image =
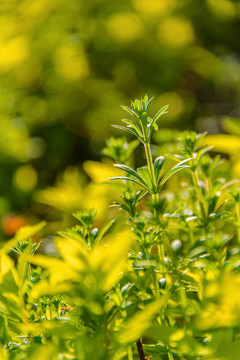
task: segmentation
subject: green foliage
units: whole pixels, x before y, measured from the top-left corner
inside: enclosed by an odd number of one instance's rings
[[[64,202],[78,200],[75,188],[83,192],[79,208],[73,215],[71,229],[62,230],[64,224],[58,224],[58,235],[50,237],[45,235],[51,231],[52,222],[43,233],[44,222],[31,226],[22,227],[14,237],[0,246],[0,355],[3,360],[63,359],[82,360],[158,359],[167,360],[224,360],[237,359],[239,351],[240,285],[240,206],[238,181],[233,179],[230,173],[231,161],[212,154],[212,147],[202,143],[206,134],[183,133],[178,141],[171,141],[174,151],[163,155],[159,152],[153,154],[153,148],[150,144],[152,132],[159,117],[167,110],[165,106],[152,119],[148,114],[150,101],[146,95],[142,100],[136,100],[127,111],[134,116],[136,123],[127,122],[127,126],[143,144],[146,164],[135,169],[133,154],[138,142],[134,141],[127,143],[125,139],[111,139],[104,150],[104,155],[118,161],[115,167],[109,162],[89,162],[85,167],[92,180],[83,189],[76,187],[76,177],[72,183],[66,173],[65,183],[58,185],[58,189],[43,190],[48,203],[61,200],[46,196],[61,194],[61,187],[77,199],[64,197]],[[114,199],[113,206],[97,210],[97,204],[105,201],[109,192]],[[107,181],[110,172],[125,171],[128,176],[112,176],[116,181]],[[49,254],[45,245],[51,239],[55,254]],[[142,136],[133,128],[138,125]],[[175,159],[182,160],[174,165]],[[94,201],[88,202],[91,196]]]

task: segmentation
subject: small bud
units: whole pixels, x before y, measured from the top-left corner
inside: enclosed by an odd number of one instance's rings
[[[98,232],[98,228],[93,228],[91,232],[91,233],[95,238],[97,236]]]
[[[166,279],[165,278],[161,278],[158,283],[159,286],[159,290],[160,289],[164,290],[166,287]]]
[[[181,253],[182,247],[182,241],[178,239],[174,240],[171,244],[172,249],[175,254],[178,255]]]

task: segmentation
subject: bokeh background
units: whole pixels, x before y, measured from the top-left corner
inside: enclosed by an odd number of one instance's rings
[[[92,204],[107,202],[108,191],[85,187],[90,177],[93,182],[102,181],[102,174],[107,174],[108,166],[97,162],[101,156],[101,151],[108,137],[122,135],[109,124],[118,124],[125,115],[120,105],[128,105],[130,101],[147,94],[155,97],[152,107],[153,113],[165,104],[169,104],[169,114],[161,121],[159,135],[155,139],[156,144],[170,140],[175,131],[189,129],[216,135],[212,140],[226,156],[238,157],[240,153],[240,1],[231,0],[52,0],[9,0],[0,2],[0,175],[0,195],[1,237],[12,236],[18,227],[46,216],[54,217],[46,204],[69,213],[81,205],[82,198],[92,197]]]

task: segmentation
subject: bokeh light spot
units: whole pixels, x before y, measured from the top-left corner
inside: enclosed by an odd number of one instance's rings
[[[35,187],[37,183],[37,179],[38,179],[37,173],[33,166],[29,165],[31,164],[27,164],[19,167],[14,174],[13,183],[16,189],[20,190],[22,192],[28,192],[32,191]]]
[[[175,119],[183,113],[184,109],[184,102],[182,98],[178,93],[172,92],[166,92],[162,94],[156,99],[156,103],[161,105],[162,106],[169,103],[169,107],[167,117],[164,117],[162,121],[175,121]]]
[[[86,78],[89,74],[90,68],[89,70],[89,65],[88,60],[83,50],[79,44],[72,44],[64,44],[59,47],[56,52],[55,60],[56,70],[59,75],[68,81],[75,81],[80,80]]]
[[[162,1],[158,0],[150,0],[152,1],[146,0],[132,0],[132,2],[137,11],[143,14],[152,15],[166,14],[172,11],[176,4],[176,0],[166,0]]]
[[[127,42],[132,41],[139,37],[141,34],[143,30],[143,25],[139,17],[136,15],[132,13],[119,13],[111,16],[108,20],[106,25],[109,33],[112,37],[121,42]]]
[[[234,17],[236,16],[237,10],[233,2],[232,2],[228,0],[217,0],[219,1],[213,0],[207,0],[208,5],[211,12],[217,17],[222,20],[230,20]]]
[[[194,31],[192,23],[188,20],[181,17],[169,17],[164,20],[159,24],[158,29],[158,37],[161,43],[168,47],[175,48],[182,48],[187,46],[193,42],[194,38]]]
[[[5,72],[10,70],[21,63],[28,55],[28,44],[27,39],[23,36],[19,36],[14,38],[6,40],[7,39],[1,39],[0,37],[0,71]]]

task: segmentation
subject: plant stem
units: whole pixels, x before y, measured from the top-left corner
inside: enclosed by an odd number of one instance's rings
[[[141,360],[145,360],[145,357],[141,341],[139,338],[136,343],[139,356],[139,359]]]
[[[237,225],[237,231],[238,241],[240,244],[240,206],[239,202],[236,202],[236,209]]]
[[[132,346],[131,348],[130,344],[127,348],[128,360],[133,360]]]
[[[206,206],[202,192],[199,186],[199,182],[196,170],[192,172],[192,178],[196,193],[197,197],[199,201],[201,211],[203,219],[207,219],[206,218],[207,213]]]
[[[144,145],[147,161],[149,172],[151,177],[152,183],[154,190],[157,190],[157,186],[156,179],[154,171],[152,156],[151,152],[150,143],[148,142],[144,144]],[[158,200],[158,193],[154,193],[153,196],[153,198],[155,201]]]

